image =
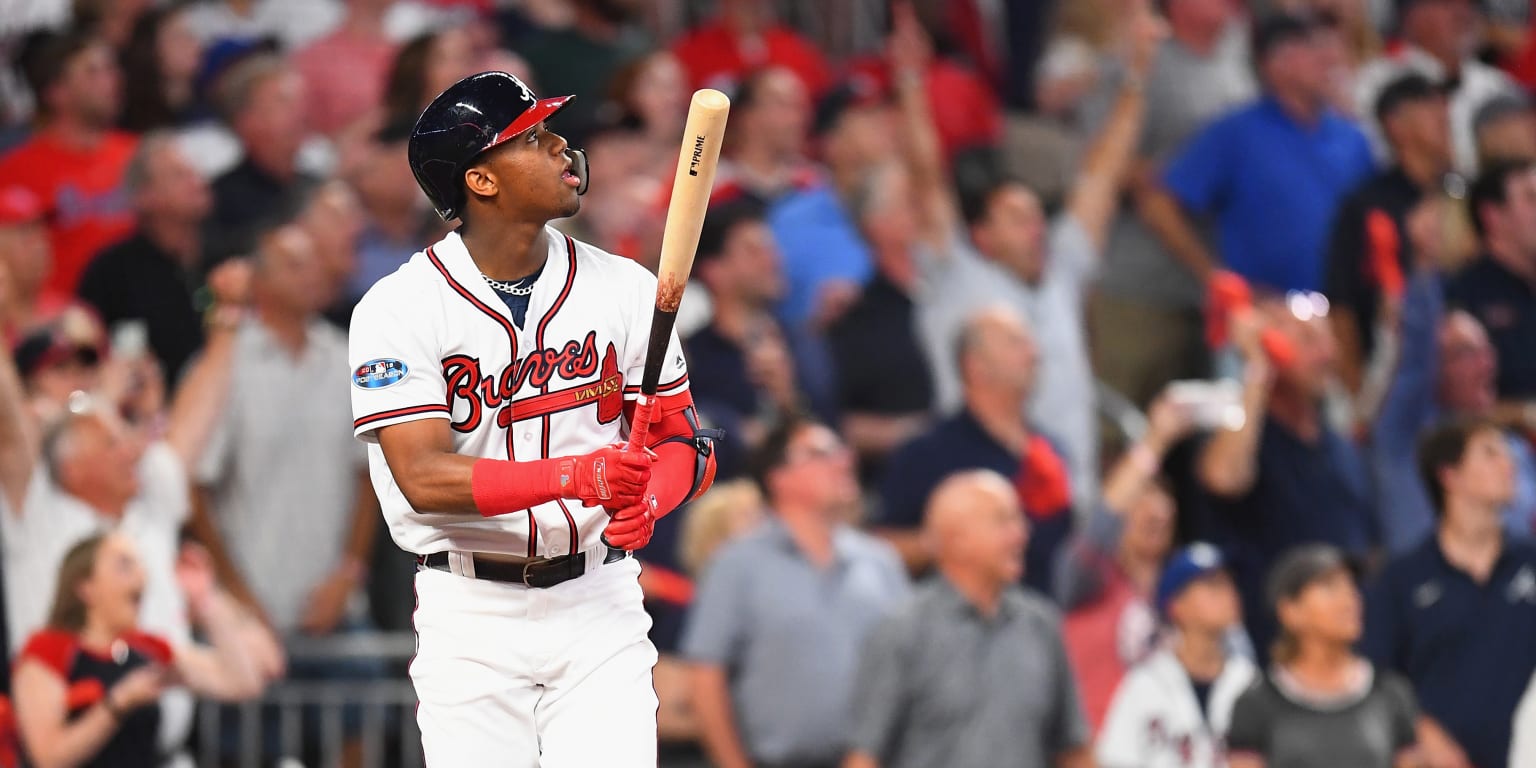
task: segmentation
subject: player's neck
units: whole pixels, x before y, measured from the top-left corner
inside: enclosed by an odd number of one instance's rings
[[[1194,631],[1185,632],[1181,631],[1174,649],[1174,654],[1191,678],[1202,681],[1211,681],[1220,675],[1225,663],[1225,654],[1222,643],[1224,638],[1219,634]]]
[[[492,220],[477,220],[473,227],[466,225],[461,230],[461,237],[472,260],[484,275],[498,281],[514,281],[535,273],[544,265],[548,254],[548,245],[544,223],[496,221]]]

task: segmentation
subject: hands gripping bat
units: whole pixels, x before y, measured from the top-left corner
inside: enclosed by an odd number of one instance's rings
[[[642,450],[646,445],[653,403],[679,307],[692,267],[717,168],[730,102],[724,94],[712,89],[700,89],[693,94],[687,118],[671,197],[664,228],[658,272],[658,282],[648,347],[635,421],[630,432],[629,447]]]

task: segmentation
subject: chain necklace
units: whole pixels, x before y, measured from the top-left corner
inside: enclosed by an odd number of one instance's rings
[[[529,296],[533,292],[535,283],[531,280],[526,286],[521,286],[516,284],[528,279],[527,277],[515,282],[510,282],[498,281],[482,274],[482,277],[487,284],[495,290],[503,293],[515,296]]]

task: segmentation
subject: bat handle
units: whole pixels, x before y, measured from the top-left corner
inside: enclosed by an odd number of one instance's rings
[[[655,395],[648,395],[641,393],[637,401],[634,420],[627,448],[631,450],[643,450],[646,446],[650,424],[655,404]]]

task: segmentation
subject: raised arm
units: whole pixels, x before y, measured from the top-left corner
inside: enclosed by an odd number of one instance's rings
[[[888,54],[895,83],[904,141],[902,154],[917,205],[916,212],[920,235],[938,254],[943,254],[961,219],[955,192],[948,178],[938,133],[931,113],[925,86],[925,77],[932,55],[931,44],[911,5],[903,2],[893,6],[893,27],[888,46]]]
[[[249,294],[251,267],[242,260],[230,260],[219,266],[208,278],[216,302],[209,314],[207,341],[200,357],[187,371],[171,404],[166,439],[190,474],[194,471],[223,414],[232,382],[235,339]]]
[[[1067,210],[1087,233],[1097,253],[1105,246],[1110,224],[1119,208],[1120,192],[1135,155],[1142,129],[1146,106],[1142,84],[1150,71],[1158,46],[1167,33],[1164,26],[1146,2],[1135,2],[1136,21],[1131,27],[1132,48],[1126,62],[1126,72],[1108,118],[1090,143],[1067,203]]]
[[[1244,355],[1245,361],[1242,401],[1246,417],[1240,429],[1220,429],[1206,442],[1197,459],[1197,477],[1204,488],[1213,495],[1229,499],[1243,496],[1252,488],[1257,479],[1257,458],[1273,376],[1272,366],[1258,342],[1260,319],[1251,311],[1234,334]]]
[[[0,354],[0,489],[5,495],[5,501],[13,514],[20,515],[30,480],[39,456],[39,440],[37,427],[28,408],[24,390],[9,353]]]

